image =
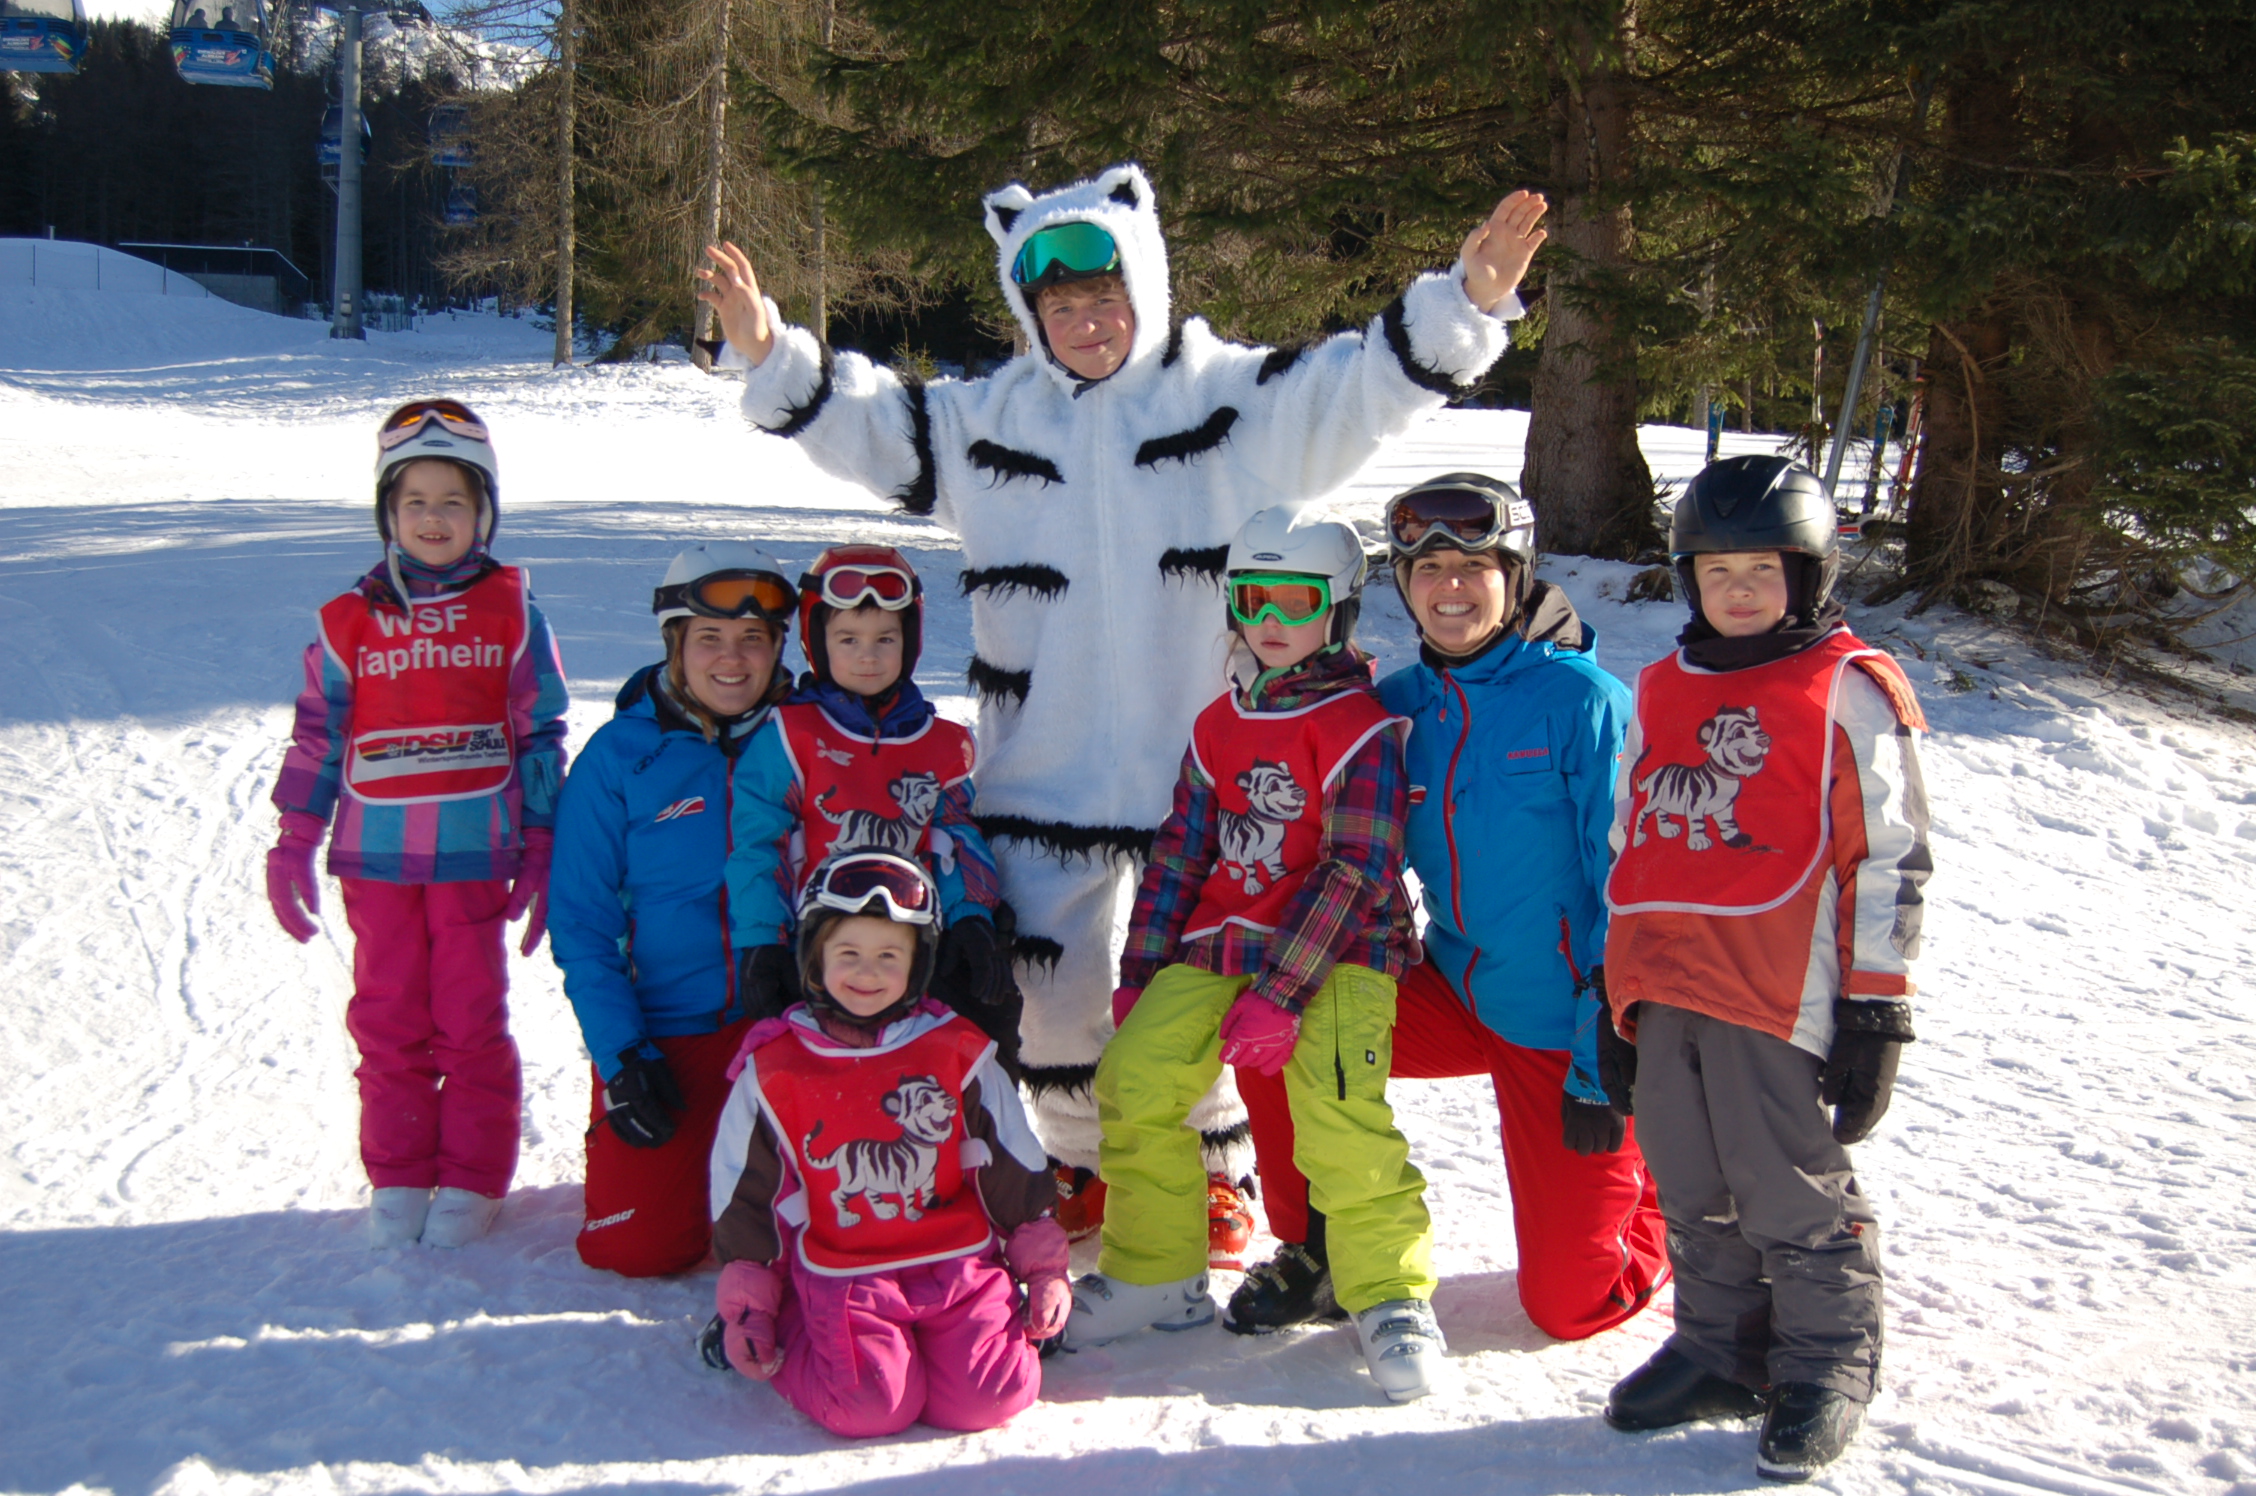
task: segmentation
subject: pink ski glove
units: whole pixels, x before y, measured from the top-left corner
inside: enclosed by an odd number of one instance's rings
[[[1029,1339],[1037,1341],[1048,1340],[1062,1331],[1071,1308],[1069,1280],[1069,1244],[1065,1233],[1053,1217],[1045,1216],[1020,1226],[1009,1238],[1005,1255],[1012,1270],[1026,1284]]]
[[[724,1341],[731,1365],[743,1375],[757,1381],[769,1381],[782,1367],[784,1356],[777,1344],[776,1316],[780,1308],[783,1289],[782,1278],[769,1266],[741,1259],[723,1265],[717,1289],[717,1310],[724,1323]]]
[[[1116,988],[1111,999],[1111,1010],[1115,1023],[1116,1029],[1123,1025],[1127,1017],[1141,997],[1143,991],[1142,987],[1122,986]]]
[[[1269,1077],[1279,1076],[1296,1047],[1300,1026],[1300,1018],[1250,990],[1240,995],[1220,1024],[1221,1060],[1228,1065],[1252,1068]]]
[[[530,913],[519,948],[521,955],[530,957],[538,947],[546,931],[548,908],[548,893],[553,843],[553,829],[527,826],[524,830],[520,872],[512,884],[504,919],[511,922]]]
[[[284,932],[300,943],[309,942],[319,931],[311,915],[319,911],[318,885],[313,860],[327,823],[303,811],[284,811],[281,816],[281,830],[277,843],[266,855],[266,889],[273,915]]]

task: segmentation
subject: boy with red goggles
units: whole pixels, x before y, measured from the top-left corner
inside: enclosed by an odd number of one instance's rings
[[[836,853],[875,849],[914,859],[930,869],[941,892],[947,928],[936,955],[932,992],[995,1037],[1007,1066],[1017,1065],[1019,1000],[1009,967],[1007,934],[995,922],[999,896],[993,859],[972,817],[975,743],[967,728],[939,717],[912,680],[921,645],[922,587],[914,567],[891,546],[860,544],[826,548],[799,582],[800,641],[810,668],[793,696],[746,748],[732,780],[732,846],[728,870],[730,933],[741,964],[742,989],[755,1016],[779,1011],[802,994],[790,948],[796,905],[814,868]]]

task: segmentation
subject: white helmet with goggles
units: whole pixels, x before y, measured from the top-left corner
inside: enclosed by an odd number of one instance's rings
[[[757,618],[775,626],[779,635],[788,628],[798,604],[797,590],[757,551],[742,542],[710,541],[680,552],[672,561],[660,586],[653,593],[653,612],[662,623],[676,618]]]
[[[1312,518],[1280,505],[1252,515],[1233,540],[1226,557],[1229,614],[1235,622],[1250,626],[1272,617],[1288,625],[1308,622],[1328,608],[1335,609],[1331,643],[1350,640],[1368,565],[1356,530],[1343,523]]]
[[[855,851],[832,855],[815,869],[801,895],[798,908],[797,953],[803,990],[810,1004],[827,1009],[855,1023],[875,1027],[901,1016],[924,995],[934,969],[942,921],[939,889],[931,876],[917,861],[887,852]],[[875,1015],[853,1015],[840,1008],[823,983],[821,946],[837,920],[860,915],[884,919],[912,930],[916,948],[909,980],[901,999]]]
[[[381,538],[387,545],[393,540],[388,509],[388,493],[400,470],[414,461],[437,459],[462,465],[478,475],[483,487],[479,528],[480,540],[490,543],[498,516],[498,464],[485,423],[467,406],[450,398],[411,401],[395,409],[380,426],[375,471],[375,521]]]
[[[1525,568],[1533,564],[1536,549],[1535,518],[1531,504],[1510,484],[1478,473],[1445,474],[1418,484],[1390,499],[1385,514],[1391,561],[1398,567],[1439,547],[1470,553],[1504,552]]]

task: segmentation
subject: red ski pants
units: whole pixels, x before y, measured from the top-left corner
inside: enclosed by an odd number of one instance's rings
[[[1430,963],[1411,968],[1400,981],[1391,1076],[1426,1079],[1487,1074],[1496,1092],[1518,1252],[1518,1291],[1531,1320],[1554,1339],[1582,1339],[1611,1328],[1637,1313],[1669,1276],[1665,1224],[1632,1125],[1620,1152],[1583,1158],[1564,1146],[1560,1108],[1568,1064],[1567,1052],[1529,1049],[1509,1043],[1484,1025]],[[1308,1228],[1308,1185],[1293,1162],[1293,1124],[1282,1081],[1239,1067],[1234,1072],[1251,1121],[1264,1209],[1271,1230],[1283,1242],[1305,1241]]]
[[[353,994],[346,1024],[360,1051],[361,1152],[374,1187],[457,1187],[496,1199],[507,1193],[518,1154],[521,1084],[519,1055],[508,1031],[503,917],[510,885],[502,880],[409,885],[348,878],[340,880],[347,919],[355,937]]]
[[[686,1109],[675,1116],[676,1132],[661,1148],[631,1147],[607,1123],[603,1083],[592,1067],[591,1126],[586,1138],[585,1221],[575,1245],[586,1265],[630,1277],[660,1276],[695,1268],[709,1252],[712,1226],[708,1165],[719,1118],[733,1085],[725,1074],[750,1024],[746,1019],[709,1034],[656,1038],[651,1041],[663,1054],[686,1100]]]

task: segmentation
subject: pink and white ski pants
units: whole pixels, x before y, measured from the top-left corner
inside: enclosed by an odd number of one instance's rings
[[[985,1253],[909,1268],[836,1279],[813,1274],[795,1262],[777,1330],[786,1357],[772,1384],[794,1406],[831,1432],[848,1438],[894,1434],[917,1420],[941,1429],[975,1431],[1000,1426],[1038,1398],[1041,1378],[1039,1354],[1027,1337],[1016,1288],[1008,1271]]]
[[[411,884],[340,878],[347,921],[355,934],[354,991],[346,1023],[360,1051],[361,1152],[372,1186],[384,1187],[455,1187],[498,1199],[506,1193],[518,1158],[521,1079],[518,1052],[508,1032],[503,916],[510,887],[505,880]]]

